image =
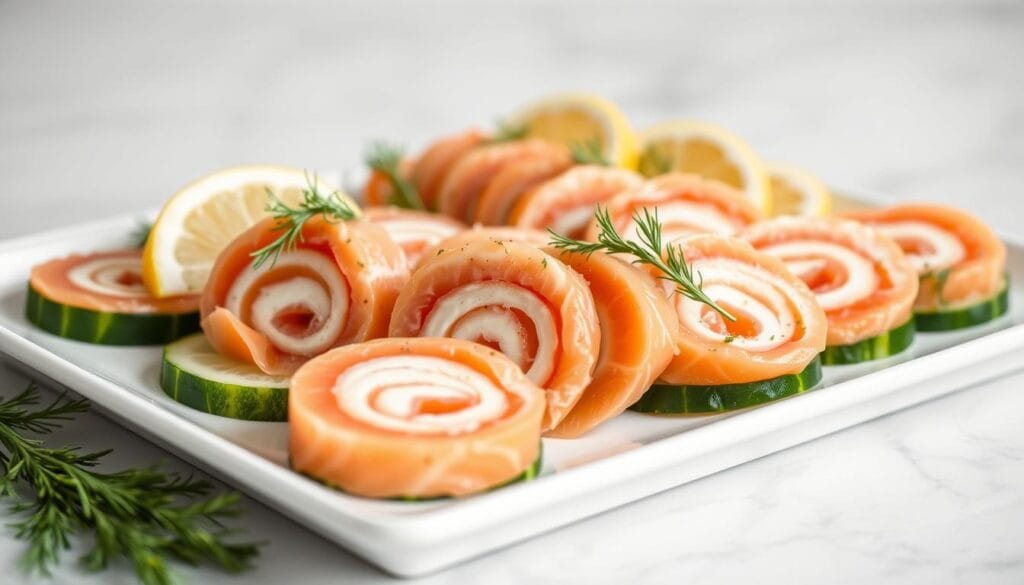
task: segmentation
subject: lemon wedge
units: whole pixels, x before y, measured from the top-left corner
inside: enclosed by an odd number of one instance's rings
[[[631,125],[626,117],[617,106],[605,98],[589,93],[564,93],[546,97],[529,104],[508,120],[514,125],[524,127],[527,137],[535,137],[570,146],[584,146],[596,141],[605,160],[612,165],[632,169],[636,168],[637,160],[636,137]]]
[[[192,183],[167,200],[149,234],[143,253],[143,280],[152,295],[160,297],[201,292],[218,255],[232,240],[254,224],[267,217],[268,192],[272,193],[287,205],[294,206],[303,200],[303,193],[313,183],[322,195],[340,191],[336,188],[302,169],[280,166],[241,166],[221,170]],[[345,195],[341,195],[355,209],[359,208]]]
[[[803,169],[789,165],[775,164],[768,164],[767,168],[771,187],[772,207],[774,215],[826,216],[831,213],[832,205],[832,199],[829,189],[818,179]]]
[[[746,142],[728,130],[709,123],[692,120],[681,120],[662,123],[639,133],[640,153],[639,170],[643,175],[652,176],[673,171],[691,173],[723,182],[740,190],[757,206],[768,215],[771,211],[771,202],[769,182],[762,162]]]

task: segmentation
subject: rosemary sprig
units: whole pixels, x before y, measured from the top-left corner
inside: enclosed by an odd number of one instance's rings
[[[508,142],[525,139],[529,132],[529,126],[524,123],[513,123],[502,120],[497,121],[497,129],[491,139],[491,143],[497,143]]]
[[[336,191],[327,197],[319,192],[315,175],[311,180],[307,174],[307,188],[303,190],[303,201],[295,208],[289,207],[268,189],[268,204],[266,209],[276,221],[273,230],[282,232],[280,236],[265,246],[250,253],[254,260],[253,267],[258,268],[269,260],[272,267],[283,253],[293,250],[298,242],[303,241],[302,229],[306,222],[317,216],[322,216],[331,221],[344,221],[354,219],[357,213]]]
[[[632,262],[647,264],[658,269],[660,273],[659,278],[676,283],[676,293],[707,305],[730,321],[736,321],[735,317],[716,303],[702,291],[702,277],[698,272],[695,279],[679,245],[670,244],[664,248],[662,241],[662,226],[658,219],[656,208],[653,213],[646,208],[634,213],[633,220],[638,228],[639,241],[626,240],[617,232],[608,210],[598,206],[594,214],[600,230],[597,242],[580,241],[548,230],[551,235],[550,245],[556,248],[588,255],[600,251],[610,254],[630,254],[636,258]]]
[[[609,161],[604,156],[600,139],[595,137],[582,142],[576,142],[569,145],[570,153],[572,160],[575,164],[586,165],[611,166]]]
[[[12,511],[25,517],[12,525],[16,536],[29,542],[21,563],[26,570],[48,576],[74,538],[92,533],[93,547],[80,558],[86,569],[96,571],[106,568],[111,562],[122,558],[131,562],[140,581],[147,585],[163,585],[177,581],[168,561],[174,559],[193,565],[207,562],[229,572],[242,572],[258,553],[258,543],[231,543],[225,539],[233,533],[220,522],[238,514],[237,494],[225,493],[209,496],[213,486],[207,482],[164,472],[157,467],[103,473],[93,470],[109,451],[83,453],[76,447],[49,448],[40,440],[24,437],[22,433],[48,434],[90,407],[87,401],[58,397],[48,405],[39,407],[39,392],[33,384],[12,398],[0,398],[0,497],[14,500]]]
[[[399,146],[379,141],[373,143],[368,147],[365,158],[366,164],[372,169],[385,175],[392,188],[391,204],[403,208],[422,210],[426,209],[415,187],[404,177],[399,168],[405,151]]]

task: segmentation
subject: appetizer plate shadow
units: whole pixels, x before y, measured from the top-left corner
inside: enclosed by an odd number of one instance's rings
[[[128,215],[0,243],[0,350],[8,360],[88,398],[108,416],[295,519],[388,572],[405,577],[432,572],[532,536],[722,470],[1023,367],[1018,357],[1024,346],[1024,243],[1006,237],[1011,284],[1010,313],[985,325],[949,333],[920,334],[907,352],[879,362],[825,368],[823,383],[815,390],[752,409],[713,416],[654,417],[628,411],[579,440],[545,439],[541,477],[466,499],[420,502],[373,501],[343,494],[287,469],[287,424],[237,421],[194,411],[169,399],[159,388],[160,347],[130,348],[91,345],[62,339],[34,328],[24,317],[28,275],[32,265],[65,254],[127,246],[139,215]],[[856,206],[884,200],[869,193],[843,197],[839,204]]]

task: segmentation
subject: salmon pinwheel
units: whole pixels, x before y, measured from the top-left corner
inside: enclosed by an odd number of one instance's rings
[[[395,192],[391,177],[381,170],[373,169],[363,189],[363,203],[369,206],[387,206],[396,203]],[[406,177],[411,173],[414,163],[413,159],[404,158],[397,164],[397,172]]]
[[[592,292],[603,342],[591,381],[574,407],[548,435],[559,438],[575,438],[623,412],[645,393],[674,357],[678,324],[674,311],[653,277],[624,261],[602,252],[588,254],[552,249],[548,252],[572,268],[585,279]]]
[[[640,188],[644,181],[639,174],[625,169],[591,165],[583,165],[574,167],[550,180],[539,184],[519,199],[509,216],[509,224],[517,227],[537,229],[551,229],[561,234],[576,238],[583,237],[594,215],[595,207],[622,192]]]
[[[438,210],[438,196],[445,178],[454,165],[465,155],[475,149],[488,143],[490,137],[485,133],[474,128],[454,135],[441,138],[430,145],[420,156],[412,167],[409,177],[426,208],[432,210]]]
[[[511,211],[522,196],[536,186],[557,176],[568,169],[573,163],[568,151],[563,149],[552,149],[541,154],[507,164],[503,169],[496,174],[482,194],[475,215],[475,221],[485,225],[504,225],[508,223]]]
[[[781,217],[756,224],[743,233],[743,237],[758,249],[783,260],[788,268],[809,286],[828,317],[828,348],[823,355],[824,364],[856,363],[891,356],[904,350],[913,342],[914,330],[912,310],[918,287],[917,273],[894,240],[857,221],[827,218]]]
[[[971,326],[990,321],[1006,313],[1009,305],[1006,271],[1006,247],[989,227],[975,217],[961,210],[934,204],[906,204],[887,208],[854,212],[847,216],[866,223],[894,239],[903,250],[920,277],[920,288],[915,305],[915,323],[919,331],[943,331]]]
[[[432,249],[424,254],[424,256],[437,255],[443,251],[460,248],[466,244],[479,241],[513,241],[528,244],[538,248],[547,247],[550,237],[548,233],[538,230],[499,226],[487,227],[476,225],[471,228],[458,233],[440,242]]]
[[[690,174],[670,173],[650,180],[638,189],[620,193],[609,200],[605,206],[618,232],[629,238],[637,237],[637,228],[634,218],[641,209],[656,210],[665,242],[670,242],[699,233],[715,233],[723,235],[735,235],[762,218],[762,214],[743,193],[724,183]],[[593,220],[586,233],[586,240],[596,241],[601,227]]]
[[[546,391],[548,405],[543,424],[544,431],[553,428],[568,414],[590,382],[600,347],[600,333],[593,297],[583,278],[559,260],[528,244],[510,241],[477,241],[443,251],[424,260],[398,298],[391,318],[390,337],[450,337],[479,342],[500,351],[522,368],[528,378]]]
[[[677,244],[693,275],[699,274],[703,292],[733,319],[723,315],[708,304],[679,293],[668,280],[661,283],[674,307],[679,326],[676,354],[655,385],[632,408],[639,411],[658,413],[691,413],[725,411],[751,406],[807,390],[815,386],[821,379],[820,352],[825,349],[828,323],[825,314],[806,285],[790,273],[780,260],[758,251],[742,240],[717,235],[706,234],[693,236]]]
[[[465,230],[465,225],[451,218],[437,214],[422,211],[403,209],[395,207],[370,207],[363,209],[363,218],[382,227],[388,234],[403,250],[408,266],[412,271],[417,265],[422,255],[440,242]]]
[[[545,407],[544,393],[509,359],[487,347],[463,340],[430,338],[410,339],[394,338],[337,348],[307,362],[292,376],[289,399],[289,451],[292,468],[348,493],[371,498],[426,498],[469,495],[519,479],[534,477],[539,469],[541,422]]]
[[[202,327],[210,343],[221,355],[255,365],[264,373],[286,376],[310,358],[336,346],[385,336],[390,312],[400,289],[409,278],[403,253],[382,228],[366,221],[337,221],[318,216],[305,221],[293,249],[282,251],[270,261],[261,263],[254,255],[284,237],[275,219],[264,220],[248,230],[229,244],[218,257],[201,299]]]
[[[539,139],[531,139],[487,144],[471,150],[458,159],[446,174],[437,197],[437,207],[440,212],[468,223],[472,222],[477,212],[481,196],[494,178],[508,165],[518,161],[567,152],[565,148]]]
[[[199,298],[196,294],[154,298],[142,283],[141,250],[123,250],[84,255],[74,255],[49,261],[32,268],[30,277],[26,313],[28,320],[43,330],[69,339],[107,345],[149,345],[166,343],[199,329],[198,313]]]

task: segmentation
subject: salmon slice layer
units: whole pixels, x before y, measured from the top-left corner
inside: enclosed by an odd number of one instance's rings
[[[575,438],[619,414],[639,399],[670,363],[675,353],[678,322],[670,304],[651,276],[621,260],[599,252],[588,255],[549,249],[549,253],[571,267],[587,281],[593,295],[601,332],[601,349],[591,382],[570,412],[548,435],[560,438]]]
[[[517,227],[537,229],[552,229],[561,234],[576,238],[583,237],[594,214],[594,207],[605,202],[621,192],[639,189],[645,181],[638,173],[624,169],[599,166],[585,165],[575,167],[535,187],[519,199],[509,216],[509,223]]]
[[[373,498],[461,496],[492,488],[516,478],[538,458],[544,402],[543,391],[528,380],[515,364],[488,347],[462,340],[429,338],[395,338],[350,345],[328,352],[307,362],[292,376],[289,392],[289,451],[292,468],[349,493]]]
[[[893,240],[874,229],[853,220],[829,218],[782,217],[756,224],[743,233],[743,237],[759,250],[783,260],[788,268],[808,285],[828,317],[828,346],[848,345],[879,335],[904,324],[910,319],[915,298],[918,291],[918,280],[916,272],[900,248]]]
[[[514,161],[506,165],[493,178],[482,194],[476,211],[475,220],[485,225],[504,225],[508,222],[509,214],[522,196],[536,186],[559,175],[573,164],[568,152],[564,150],[554,150],[519,161]]]
[[[295,248],[256,267],[251,254],[282,236],[273,219],[267,219],[241,234],[218,256],[201,299],[202,327],[212,346],[221,354],[255,365],[268,374],[287,375],[309,358],[337,346],[385,336],[391,309],[408,276],[403,253],[382,228],[365,221],[333,222],[317,217],[306,222]]]
[[[914,308],[921,311],[949,310],[972,305],[991,298],[1001,292],[1006,266],[1006,247],[989,226],[965,211],[937,204],[907,204],[886,208],[849,213],[848,217],[864,222],[894,239],[903,250],[920,277],[920,288]]]
[[[736,319],[728,320],[708,305],[675,292],[673,282],[661,281],[663,290],[673,304],[680,328],[676,354],[660,379],[670,384],[709,385],[756,382],[801,372],[825,349],[828,324],[825,314],[806,285],[789,271],[783,262],[767,254],[759,252],[742,240],[718,235],[705,234],[690,237],[678,244],[694,275],[700,274],[703,292]]]
[[[370,206],[387,206],[393,204],[394,189],[388,176],[382,172],[377,170],[372,170],[363,189],[363,204]],[[399,172],[403,177],[408,178],[414,164],[414,160],[406,158],[401,161],[398,168]]]
[[[439,139],[426,148],[413,166],[411,172],[411,180],[427,210],[438,210],[438,195],[446,176],[453,166],[467,153],[487,143],[489,135],[474,128],[466,131]]]
[[[715,233],[723,235],[735,235],[762,218],[762,214],[743,193],[724,183],[685,173],[671,173],[649,180],[639,189],[623,192],[607,201],[606,208],[618,232],[631,240],[637,237],[637,228],[633,216],[643,209],[655,211],[661,224],[664,241],[669,242],[700,233]],[[585,240],[596,241],[601,229],[596,221],[592,220],[587,230]]]
[[[557,425],[573,407],[589,383],[600,350],[600,333],[593,297],[584,280],[566,265],[535,247],[514,241],[478,241],[445,250],[424,260],[398,298],[391,318],[390,337],[450,337],[475,341],[501,351],[522,369],[528,378],[546,391],[548,404],[543,425],[545,431]]]
[[[447,173],[438,194],[437,207],[444,214],[470,223],[476,215],[481,195],[495,177],[508,164],[541,156],[555,156],[566,151],[563,147],[536,139],[488,144],[472,150],[460,158]]]
[[[178,314],[198,311],[199,295],[185,295],[160,298],[153,297],[144,286],[142,279],[141,250],[118,250],[85,255],[76,254],[42,263],[32,268],[30,276],[30,286],[42,296],[57,303],[104,313],[141,314]]]
[[[432,213],[391,207],[371,207],[363,209],[363,218],[382,227],[396,244],[402,247],[410,271],[417,266],[423,254],[443,240],[464,231],[467,227],[462,223],[448,217]]]
[[[469,243],[481,241],[512,241],[524,243],[539,248],[546,247],[550,240],[550,235],[544,231],[510,227],[487,227],[476,225],[475,226],[443,240],[430,250],[424,253],[424,257],[434,256],[444,251],[459,248]]]

